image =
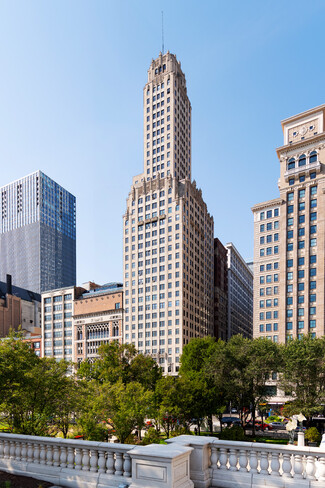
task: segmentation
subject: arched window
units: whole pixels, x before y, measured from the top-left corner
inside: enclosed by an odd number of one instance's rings
[[[288,168],[287,168],[288,170],[296,168],[295,167],[295,160],[294,158],[290,158],[288,161]]]
[[[309,159],[309,163],[312,163],[317,162],[317,153],[316,151],[312,151],[310,154]]]
[[[298,166],[301,167],[306,165],[306,155],[304,154],[300,156],[299,159]]]

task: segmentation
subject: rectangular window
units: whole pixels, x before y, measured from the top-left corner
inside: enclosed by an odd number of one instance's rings
[[[304,291],[304,283],[298,283],[298,291]]]

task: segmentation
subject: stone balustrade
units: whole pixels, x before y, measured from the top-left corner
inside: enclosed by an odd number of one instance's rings
[[[115,488],[119,487],[142,488],[207,488],[211,487],[230,488],[251,488],[264,486],[270,488],[322,488],[325,484],[325,450],[321,448],[312,448],[299,446],[223,441],[209,437],[181,436],[168,440],[168,445],[159,445],[139,446],[42,437],[37,437],[9,434],[0,434],[0,470],[51,482],[62,487],[83,488]]]

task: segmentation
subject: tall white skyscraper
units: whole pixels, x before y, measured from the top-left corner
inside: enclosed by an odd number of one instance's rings
[[[213,232],[213,221],[203,200],[201,190],[197,188],[195,181],[191,182],[191,106],[187,93],[185,76],[175,55],[168,52],[152,61],[148,74],[148,81],[144,88],[144,172],[135,177],[127,201],[127,208],[124,216],[123,257],[125,294],[124,299],[125,323],[123,339],[125,343],[133,343],[140,352],[152,355],[164,369],[165,373],[177,373],[182,349],[193,337],[202,337],[214,334],[213,319],[213,257],[214,249]]]

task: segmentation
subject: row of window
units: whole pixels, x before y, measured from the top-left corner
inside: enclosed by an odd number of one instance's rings
[[[60,296],[54,296],[53,298],[53,302],[55,303],[62,302],[63,298],[61,294]],[[52,303],[52,297],[48,297],[44,298],[44,304],[48,304]],[[67,294],[65,295],[64,296],[64,301],[72,300],[72,294]]]
[[[260,251],[260,255],[261,257],[266,256],[272,255],[272,251],[275,255],[279,253],[279,249],[278,245],[277,245],[272,248],[273,247],[261,248]]]
[[[268,219],[270,218],[279,216],[279,208],[275,208],[274,210],[271,210],[260,212],[260,220]]]
[[[309,322],[309,328],[315,328],[316,326],[316,320],[314,319],[310,319]],[[298,320],[297,325],[298,325],[298,329],[303,329],[305,325],[305,324],[304,320]],[[293,328],[293,323],[291,322],[287,322],[286,325],[286,330],[292,330]]]
[[[316,302],[316,295],[317,294],[313,293],[309,295],[309,302],[311,303]],[[304,303],[304,295],[299,295],[297,298],[298,304],[300,304]],[[292,296],[288,296],[286,300],[288,306],[293,304],[293,298]]]
[[[260,288],[260,296],[269,295],[275,294],[275,295],[279,293],[279,287],[277,286],[273,287],[268,287],[264,289],[265,288]]]
[[[274,306],[274,307],[278,306],[278,299],[276,298],[274,299],[260,300],[260,304],[259,307],[262,308],[266,307],[270,307]]]
[[[272,328],[272,323],[268,323],[266,324],[260,324],[259,330],[261,331],[259,332],[265,332],[263,331],[269,332],[274,331],[278,331],[278,323],[273,323],[273,327]]]
[[[265,236],[261,236],[260,239],[260,243],[261,245],[267,243],[272,243],[272,239],[275,243],[276,242],[279,240],[279,234],[277,233],[276,232],[273,236],[272,234]]]
[[[260,227],[260,232],[270,231],[274,229],[274,230],[278,230],[279,228],[279,221],[275,221],[273,222],[269,222],[266,224],[261,224]]]
[[[260,276],[260,284],[268,283],[272,283],[272,275],[268,275],[264,276]],[[278,282],[279,278],[278,274],[274,274],[273,276],[273,280],[274,282]]]
[[[277,262],[273,262],[275,263],[269,263],[265,265],[264,264],[260,265],[260,271],[263,272],[264,272],[266,268],[267,271],[272,270],[272,264],[274,270],[278,270],[279,268],[279,263]]]
[[[317,245],[317,239],[315,238],[311,238],[309,243],[310,247],[316,247]],[[305,242],[304,240],[300,240],[299,242],[298,240],[298,249],[304,249],[305,247]],[[288,243],[287,246],[287,250],[288,252],[293,251],[294,247],[294,244],[292,243]]]
[[[305,210],[306,209],[305,202],[303,201],[298,203],[298,211],[300,212]],[[289,204],[287,208],[287,214],[290,214],[294,212],[294,206],[293,204]],[[311,199],[310,202],[310,208],[316,208],[317,206],[317,199]]]
[[[288,182],[290,186],[293,186],[295,182],[295,178],[294,177],[290,177],[292,178],[289,178]],[[310,176],[309,174],[311,180],[316,178],[316,172],[310,172]],[[305,181],[305,175],[300,175],[299,178],[299,182],[301,183]]]
[[[301,154],[297,160],[294,158],[290,158],[287,163],[287,169],[289,170],[293,169],[297,167],[301,167],[305,166],[307,162],[307,158],[305,154]],[[317,162],[317,153],[316,151],[312,151],[309,156],[308,159],[309,164],[311,164]]]
[[[298,291],[304,291],[305,287],[305,286],[304,282],[301,282],[297,284],[297,287]],[[316,281],[310,281],[309,284],[309,289],[313,289],[312,290],[316,289]],[[293,284],[287,284],[287,293],[292,293],[293,291]]]
[[[305,188],[303,189],[298,190],[298,198],[300,199],[305,198],[306,194],[306,190]],[[317,194],[317,186],[314,186],[310,188],[310,195],[313,196]],[[287,194],[287,201],[290,202],[294,200],[294,192],[291,192]]]

